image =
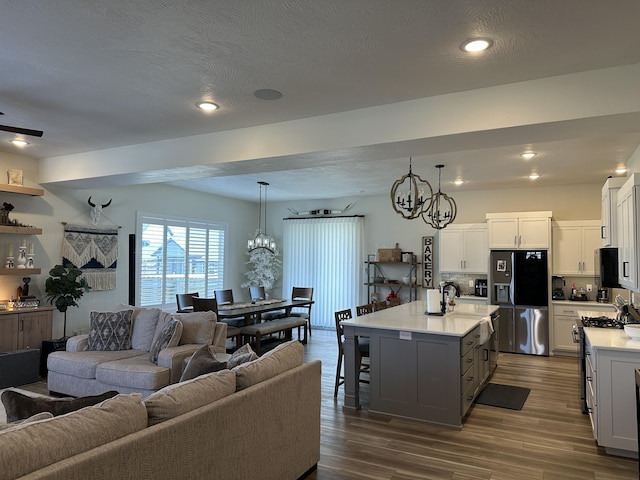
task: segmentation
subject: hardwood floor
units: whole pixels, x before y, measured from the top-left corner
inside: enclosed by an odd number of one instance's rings
[[[553,480],[589,479],[606,480],[639,478],[637,460],[607,455],[593,440],[589,417],[580,412],[579,397],[578,360],[574,357],[543,357],[500,353],[498,367],[491,382],[531,388],[531,392],[522,410],[516,411],[482,405],[474,405],[461,431],[452,430],[410,421],[385,418],[362,411],[355,413],[343,412],[343,386],[339,390],[338,400],[334,401],[333,393],[337,355],[335,331],[315,329],[305,348],[306,360],[319,359],[323,361],[321,431],[321,456],[317,471],[307,478],[320,480],[337,479],[430,479]],[[361,385],[362,396],[366,399],[367,385]]]

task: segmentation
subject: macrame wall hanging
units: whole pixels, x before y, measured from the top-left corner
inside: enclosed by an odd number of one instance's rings
[[[69,262],[82,271],[92,291],[111,290],[116,289],[116,271],[118,252],[118,226],[94,226],[65,224],[64,229],[64,236],[62,246],[63,265]]]

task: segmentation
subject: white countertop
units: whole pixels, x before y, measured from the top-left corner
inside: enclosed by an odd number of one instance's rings
[[[423,333],[462,337],[478,325],[482,318],[489,316],[498,310],[498,306],[482,304],[459,304],[455,306],[454,312],[448,313],[444,316],[425,315],[426,301],[417,300],[412,302],[389,308],[341,322],[342,326],[350,326],[409,332]]]
[[[611,350],[633,352],[640,354],[640,341],[631,339],[622,329],[610,328],[584,328],[584,332],[588,339],[590,344],[597,350]]]

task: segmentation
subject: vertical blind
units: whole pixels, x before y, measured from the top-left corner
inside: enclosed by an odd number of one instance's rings
[[[176,302],[175,297],[176,293],[197,292],[204,297],[212,297],[215,289],[223,289],[224,275],[225,225],[193,219],[163,217],[150,214],[138,214],[137,227],[137,246],[138,256],[137,283],[140,287],[137,293],[137,304],[141,306],[153,306],[164,309],[172,309]]]
[[[283,234],[283,294],[288,297],[293,287],[314,287],[314,303],[311,317],[313,326],[335,328],[334,315],[335,311],[353,307],[359,303],[362,280],[362,272],[364,217],[340,217],[332,218],[285,219]]]

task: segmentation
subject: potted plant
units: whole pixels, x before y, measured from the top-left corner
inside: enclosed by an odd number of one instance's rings
[[[76,268],[71,262],[64,265],[55,265],[49,272],[50,277],[45,281],[45,289],[49,303],[57,308],[58,311],[64,314],[63,336],[61,340],[66,340],[67,309],[71,306],[78,306],[77,302],[83,295],[90,288],[80,269]]]
[[[248,252],[249,258],[247,264],[251,266],[250,270],[244,273],[248,280],[240,286],[243,288],[263,286],[268,295],[281,275],[282,271],[282,261],[278,258],[279,254],[277,248],[272,251],[262,248]]]

